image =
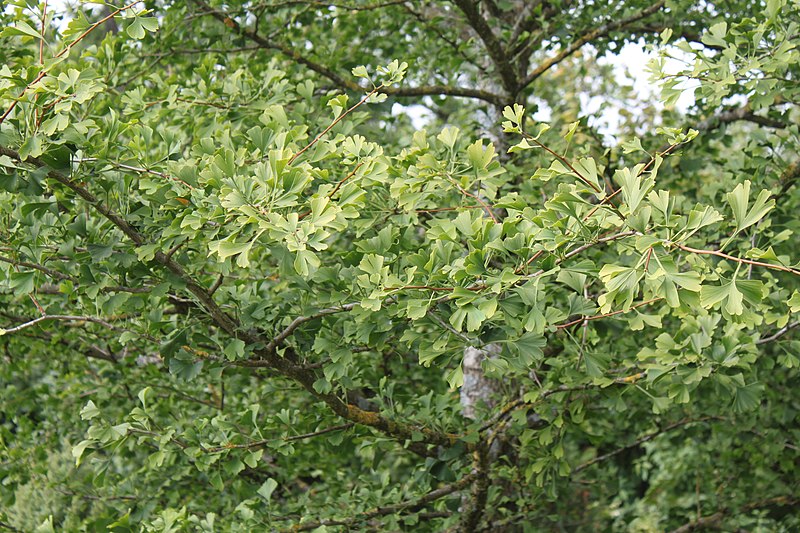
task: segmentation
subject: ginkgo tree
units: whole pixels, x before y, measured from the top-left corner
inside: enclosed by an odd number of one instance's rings
[[[0,527],[21,531],[345,531],[547,531],[747,529],[788,531],[798,528],[798,403],[800,280],[796,183],[800,177],[800,3],[796,0],[623,0],[601,3],[566,0],[298,0],[95,3],[16,0],[2,10],[0,86],[0,406]],[[652,58],[648,66],[658,103],[620,77],[620,50],[646,46]],[[696,99],[687,109],[673,107],[688,90]]]

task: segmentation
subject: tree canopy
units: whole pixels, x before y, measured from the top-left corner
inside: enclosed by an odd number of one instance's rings
[[[688,531],[708,528],[783,531],[800,529],[799,425],[800,197],[800,0],[321,0],[66,2],[15,0],[0,11],[0,478],[0,527],[20,531]],[[648,49],[652,91],[643,93],[622,74],[625,51]],[[688,92],[695,96],[689,107],[674,105]]]

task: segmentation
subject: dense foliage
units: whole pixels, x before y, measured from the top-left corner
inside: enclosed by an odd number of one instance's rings
[[[686,531],[704,528],[786,531],[798,529],[800,310],[800,192],[800,0],[302,0],[139,2],[97,5],[16,0],[0,13],[0,384],[0,527],[22,531],[456,530],[461,531]],[[649,65],[660,103],[636,91],[621,74],[619,52],[647,46],[655,56]],[[686,111],[672,105],[688,90],[696,100]]]

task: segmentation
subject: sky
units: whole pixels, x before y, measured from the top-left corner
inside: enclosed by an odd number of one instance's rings
[[[660,87],[651,80],[647,67],[649,61],[657,57],[656,52],[646,50],[644,43],[628,43],[617,53],[608,55],[600,59],[600,63],[612,65],[616,76],[622,84],[628,83],[633,86],[639,97],[638,103],[640,108],[642,101],[659,109],[665,108],[660,100]],[[612,104],[605,107],[602,114],[593,117],[591,124],[598,127],[598,131],[609,141],[615,141],[621,125],[622,119],[619,108]],[[414,126],[418,129],[426,127],[433,115],[423,106],[417,105],[406,106],[396,103],[392,110],[395,115],[405,113],[410,117]],[[605,99],[599,96],[593,97],[586,94],[580,96],[584,115],[594,115]],[[694,104],[694,90],[685,90],[675,105],[678,110],[685,111]],[[541,108],[532,118],[537,121],[546,122],[550,121],[550,110]],[[674,60],[668,60],[664,69],[668,72],[677,72],[682,65]],[[680,56],[685,54],[674,47],[670,47],[670,55]]]

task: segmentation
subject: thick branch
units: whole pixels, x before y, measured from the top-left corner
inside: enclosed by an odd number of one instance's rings
[[[479,449],[474,452],[475,456],[474,467],[472,473],[475,477],[470,494],[466,501],[466,506],[463,510],[460,525],[461,531],[467,532],[476,531],[485,510],[490,483],[489,476],[489,451],[485,449]]]
[[[513,68],[509,62],[504,50],[504,46],[493,32],[485,18],[480,14],[477,3],[473,0],[451,0],[464,14],[470,26],[477,34],[483,43],[489,56],[492,60],[499,73],[503,83],[504,88],[510,97],[515,97],[519,89],[519,84]]]

